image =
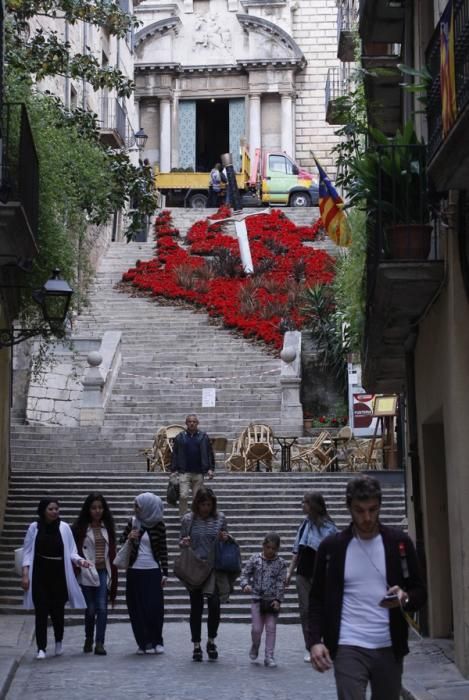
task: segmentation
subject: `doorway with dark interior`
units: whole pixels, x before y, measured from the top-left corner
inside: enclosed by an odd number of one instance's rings
[[[229,152],[229,100],[225,99],[212,99],[203,100],[196,100],[196,170],[199,172],[209,172],[214,165],[219,162],[221,154]]]

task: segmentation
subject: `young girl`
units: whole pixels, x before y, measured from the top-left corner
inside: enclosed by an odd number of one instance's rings
[[[251,614],[252,626],[251,630],[252,644],[249,654],[252,663],[257,660],[263,629],[266,628],[265,643],[265,653],[264,666],[273,668],[277,666],[274,657],[277,618],[284,594],[287,570],[287,563],[278,556],[280,545],[280,536],[273,532],[267,534],[264,539],[262,553],[253,555],[245,565],[241,574],[240,583],[243,592],[252,595]]]
[[[84,501],[79,515],[72,529],[76,541],[79,554],[93,565],[89,569],[81,571],[78,577],[86,603],[85,622],[85,641],[83,649],[84,654],[92,652],[95,627],[96,625],[96,635],[94,653],[98,655],[106,655],[104,644],[107,619],[108,597],[114,603],[117,590],[117,569],[112,563],[116,553],[116,538],[113,518],[106,500],[101,494],[91,493]]]

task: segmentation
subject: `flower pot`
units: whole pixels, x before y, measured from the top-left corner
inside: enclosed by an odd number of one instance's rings
[[[304,430],[310,430],[312,429],[313,419],[311,418],[307,418],[303,420],[303,424]]]
[[[413,259],[426,260],[430,252],[431,246],[432,226],[423,224],[399,224],[386,227],[387,251],[391,259]]]

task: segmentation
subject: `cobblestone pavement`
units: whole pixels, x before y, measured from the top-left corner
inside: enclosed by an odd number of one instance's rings
[[[101,657],[82,653],[83,627],[69,627],[65,629],[64,654],[61,658],[52,656],[44,661],[36,661],[34,643],[22,660],[7,695],[7,700],[80,700],[104,697],[121,700],[154,698],[158,700],[258,700],[336,700],[335,686],[332,672],[321,676],[303,661],[304,652],[300,628],[295,625],[278,625],[276,651],[277,668],[269,669],[260,664],[250,664],[248,657],[250,642],[250,626],[243,624],[221,624],[217,642],[221,655],[217,662],[207,662],[195,663],[191,660],[192,649],[188,623],[169,623],[164,627],[165,655],[138,656],[130,625],[114,624],[108,626],[106,644],[108,657]],[[53,651],[52,634],[49,629],[49,646]]]

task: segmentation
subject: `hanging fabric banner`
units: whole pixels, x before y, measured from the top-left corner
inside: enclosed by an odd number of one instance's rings
[[[456,118],[457,114],[455,71],[454,36],[454,23],[453,2],[450,0],[447,5],[441,17],[440,24],[440,81],[442,112],[442,128],[443,136],[446,136],[450,130]]]

